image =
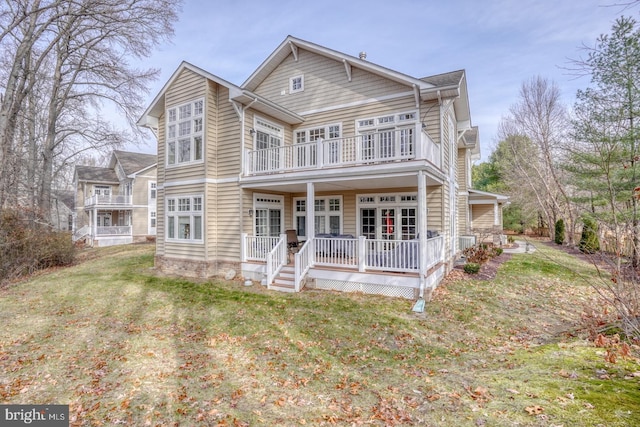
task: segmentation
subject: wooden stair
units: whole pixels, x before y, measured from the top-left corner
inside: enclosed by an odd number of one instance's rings
[[[295,292],[295,272],[293,266],[285,265],[283,267],[275,278],[273,283],[268,287],[271,289],[280,291],[285,292]]]

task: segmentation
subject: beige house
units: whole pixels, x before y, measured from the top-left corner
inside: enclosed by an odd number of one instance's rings
[[[186,62],[179,66],[138,122],[154,131],[158,141],[158,220],[156,266],[163,271],[201,277],[237,273],[246,279],[259,281],[273,290],[298,291],[304,287],[352,291],[415,298],[432,290],[452,265],[458,251],[460,236],[469,232],[470,167],[479,152],[478,130],[472,125],[465,72],[461,70],[424,78],[415,78],[369,62],[364,54],[355,57],[288,36],[240,87]]]
[[[157,156],[116,150],[112,153],[108,167],[76,166],[74,174],[75,196],[75,220],[73,237],[75,241],[82,239],[93,246],[107,246],[144,241],[156,235],[157,163]]]

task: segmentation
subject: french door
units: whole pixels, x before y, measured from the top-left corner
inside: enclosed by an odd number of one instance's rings
[[[255,212],[255,236],[265,236],[278,237],[282,232],[282,210],[280,209],[258,208]]]

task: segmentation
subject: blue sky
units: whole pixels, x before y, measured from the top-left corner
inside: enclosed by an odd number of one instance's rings
[[[557,83],[568,106],[573,104],[576,90],[589,84],[588,77],[577,78],[565,69],[571,66],[570,60],[585,55],[580,46],[593,46],[597,37],[610,32],[613,21],[623,14],[638,17],[639,8],[626,9],[617,4],[627,0],[409,0],[273,1],[247,0],[223,1],[185,0],[172,42],[159,47],[143,65],[161,69],[161,77],[151,88],[148,98],[150,102],[182,61],[185,60],[239,86],[288,35],[300,38],[354,56],[365,50],[369,61],[418,78],[460,69],[466,70],[473,124],[479,126],[483,162],[487,159],[497,141],[496,130],[501,118],[517,100],[520,87],[524,81],[539,75]],[[150,139],[148,145],[132,149],[155,153],[155,142]]]

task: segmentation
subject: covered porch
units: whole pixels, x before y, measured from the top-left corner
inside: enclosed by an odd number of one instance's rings
[[[281,177],[259,185],[254,182],[246,185],[254,201],[248,211],[252,219],[252,226],[244,230],[241,237],[241,260],[243,276],[262,283],[271,289],[298,293],[303,287],[363,292],[410,298],[422,297],[425,291],[435,288],[444,274],[446,237],[442,232],[442,183],[438,176],[415,165],[403,163],[404,170],[390,169],[381,165],[369,171],[369,175],[336,176],[329,180],[308,176],[304,183],[297,179],[288,182]],[[267,185],[271,191],[268,195],[260,192]],[[281,205],[290,204],[291,208],[279,210]]]

